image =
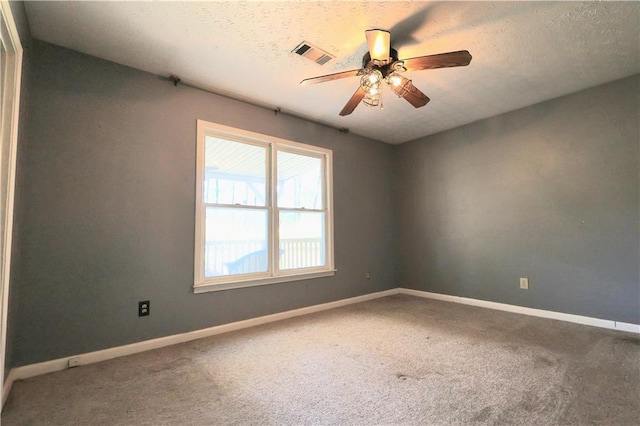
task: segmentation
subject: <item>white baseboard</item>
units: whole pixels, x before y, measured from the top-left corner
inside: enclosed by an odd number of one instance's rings
[[[469,298],[428,292],[419,290],[404,288],[399,288],[399,293],[414,296],[439,300],[504,311],[521,314],[557,320],[610,329],[636,333],[640,333],[640,325],[577,315],[539,309]]]
[[[1,407],[3,407],[8,397],[9,393],[11,390],[13,383],[16,379],[15,378],[15,369],[11,369],[13,370],[10,370],[6,380],[5,381],[3,387],[2,399],[2,403]]]
[[[638,324],[620,322],[616,321],[615,324],[615,329],[618,330],[623,331],[640,334],[640,325]]]
[[[256,326],[295,317],[380,298],[399,293],[399,288],[388,290],[322,304],[292,310],[212,327],[185,333],[163,337],[121,346],[62,358],[14,368],[10,372],[4,386],[5,391],[3,395],[5,399],[14,381],[28,378],[69,368],[69,361],[73,359],[74,365],[84,365],[142,352],[202,338]]]

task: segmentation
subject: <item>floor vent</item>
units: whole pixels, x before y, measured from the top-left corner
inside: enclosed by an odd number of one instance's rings
[[[323,65],[336,57],[319,48],[305,41],[301,42],[292,52],[311,60],[319,64],[319,65]]]

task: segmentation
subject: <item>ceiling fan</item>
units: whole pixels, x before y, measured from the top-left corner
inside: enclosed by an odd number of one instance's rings
[[[378,29],[365,30],[365,33],[369,51],[363,57],[361,69],[352,70],[301,80],[301,85],[320,83],[353,76],[361,76],[360,85],[341,111],[339,115],[344,116],[351,114],[361,101],[368,106],[379,106],[381,102],[382,83],[386,82],[393,92],[406,100],[416,108],[426,105],[430,100],[427,96],[413,85],[411,80],[401,75],[402,72],[449,67],[465,66],[469,64],[472,58],[469,52],[465,50],[399,60],[396,50],[390,47],[390,32]]]

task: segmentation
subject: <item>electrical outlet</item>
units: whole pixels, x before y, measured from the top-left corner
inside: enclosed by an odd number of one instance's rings
[[[529,289],[529,285],[528,278],[520,278],[520,289],[528,290]]]
[[[370,272],[366,272],[365,275],[365,277],[368,281],[371,277],[371,273]]]
[[[138,307],[138,316],[142,317],[143,316],[149,316],[150,314],[150,301],[140,301]]]

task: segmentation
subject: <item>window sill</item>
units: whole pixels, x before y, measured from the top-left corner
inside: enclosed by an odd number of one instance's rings
[[[300,274],[256,279],[233,282],[221,283],[205,283],[197,285],[194,285],[194,293],[201,293],[228,290],[232,289],[266,285],[286,282],[297,281],[332,276],[334,276],[337,270],[333,269],[332,270],[318,271]]]

